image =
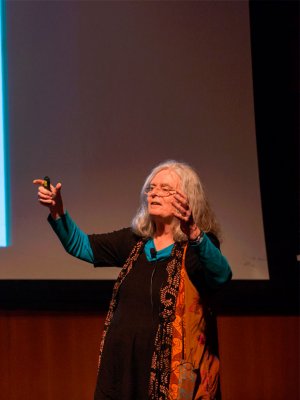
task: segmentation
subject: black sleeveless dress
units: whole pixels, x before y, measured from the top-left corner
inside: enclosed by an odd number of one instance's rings
[[[147,400],[149,383],[151,362],[154,349],[154,342],[157,329],[160,304],[160,289],[165,283],[167,278],[166,265],[170,259],[150,262],[147,259],[143,251],[120,287],[118,297],[118,304],[106,336],[96,387],[94,400]],[[140,238],[133,233],[129,227],[109,234],[93,235],[88,236],[94,254],[95,266],[117,266],[122,267],[126,261],[132,249]],[[189,250],[187,256],[188,273],[196,282],[204,282],[201,265],[198,255]]]

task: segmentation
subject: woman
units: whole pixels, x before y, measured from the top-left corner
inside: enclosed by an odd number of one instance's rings
[[[199,177],[189,165],[168,160],[154,168],[146,180],[141,192],[141,205],[130,227],[106,234],[87,235],[80,230],[63,207],[60,182],[49,190],[44,187],[42,178],[33,182],[40,185],[38,195],[40,203],[50,209],[49,221],[67,251],[74,256],[99,266],[109,265],[122,267],[114,288],[101,342],[98,378],[94,400],[113,399],[117,400],[170,399],[215,399],[218,391],[218,381],[219,362],[208,333],[208,315],[205,303],[208,293],[231,279],[230,267],[218,248],[219,244],[217,224],[207,202]]]

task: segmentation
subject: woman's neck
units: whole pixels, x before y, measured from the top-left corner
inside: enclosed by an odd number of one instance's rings
[[[156,250],[160,250],[174,243],[173,233],[172,224],[156,223],[155,227],[155,231],[153,239],[155,246]]]

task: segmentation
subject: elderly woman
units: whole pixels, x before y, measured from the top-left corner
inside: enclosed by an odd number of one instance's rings
[[[119,400],[215,399],[218,391],[219,373],[219,362],[208,333],[208,315],[205,301],[208,294],[231,279],[231,269],[219,249],[218,228],[205,196],[199,177],[189,165],[168,160],[154,168],[146,180],[141,192],[141,204],[131,226],[111,233],[87,235],[79,229],[63,206],[60,183],[47,189],[42,178],[33,182],[40,185],[38,194],[40,203],[50,209],[48,220],[68,253],[97,266],[117,266],[122,268],[115,284],[101,342],[99,368],[94,400],[112,399]]]

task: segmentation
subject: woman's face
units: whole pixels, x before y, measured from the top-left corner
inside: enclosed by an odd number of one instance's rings
[[[148,209],[149,215],[155,219],[170,221],[173,217],[174,208],[172,204],[174,194],[175,194],[177,189],[180,189],[180,179],[178,175],[173,171],[169,169],[165,169],[157,173],[151,181],[149,189],[147,193]]]

